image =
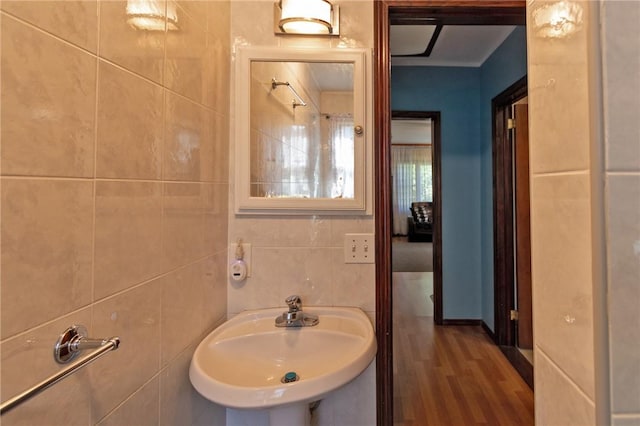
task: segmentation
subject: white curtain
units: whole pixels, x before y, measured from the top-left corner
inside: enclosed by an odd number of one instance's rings
[[[324,196],[332,198],[354,198],[354,142],[353,119],[350,117],[335,115],[329,117],[328,148],[329,152],[328,159],[329,163],[325,169],[329,172],[324,176],[324,187],[327,191]]]
[[[272,191],[274,196],[308,197],[313,196],[313,189],[314,176],[317,172],[317,165],[313,162],[317,155],[312,138],[310,127],[305,125],[291,125],[284,137],[281,152],[271,152],[271,158],[277,159],[268,163],[266,167],[274,169],[268,176]]]
[[[393,234],[406,235],[408,231],[407,217],[411,215],[409,208],[412,202],[425,201],[433,201],[432,166],[432,153],[431,146],[392,146],[393,206]]]
[[[257,158],[263,159],[259,162],[261,169],[251,171],[257,176],[252,192],[252,196],[323,198],[354,198],[354,140],[353,119],[345,116],[322,116],[324,131],[317,125],[292,125],[282,137],[281,143],[277,143],[268,137],[258,148]],[[324,139],[322,145],[318,142]]]

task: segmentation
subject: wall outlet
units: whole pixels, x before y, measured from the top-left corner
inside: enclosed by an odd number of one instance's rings
[[[251,263],[251,243],[242,243],[243,252],[243,259],[247,267],[247,277],[250,277],[252,272]],[[233,243],[229,246],[228,259],[228,265],[232,265],[236,259],[236,253],[237,243]]]
[[[375,263],[375,239],[374,234],[358,233],[356,234],[345,234],[344,239],[344,253],[345,263]]]

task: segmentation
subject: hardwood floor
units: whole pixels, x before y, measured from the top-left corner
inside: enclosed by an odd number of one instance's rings
[[[394,359],[394,426],[415,426],[502,425],[509,426],[534,424],[533,395],[531,390],[485,333],[480,326],[435,326],[432,317],[428,316],[430,307],[421,301],[427,299],[430,303],[427,272],[422,278],[416,273],[394,273],[393,337]],[[407,285],[412,282],[422,281],[421,285]]]

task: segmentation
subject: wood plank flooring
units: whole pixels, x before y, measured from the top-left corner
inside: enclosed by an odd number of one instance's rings
[[[428,307],[423,303],[406,303],[411,300],[426,299],[430,302],[428,285],[407,285],[421,278],[415,273],[394,273],[394,292],[393,323],[394,343],[394,426],[416,426],[501,425],[510,426],[534,424],[533,393],[486,334],[480,326],[435,326]],[[424,280],[428,281],[430,277],[425,276]]]

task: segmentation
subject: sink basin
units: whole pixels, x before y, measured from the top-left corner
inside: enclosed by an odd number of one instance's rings
[[[198,346],[193,356],[189,372],[192,385],[204,397],[219,404],[233,408],[268,408],[288,404],[314,401],[354,379],[370,364],[376,354],[376,342],[372,325],[365,313],[360,309],[343,307],[305,307],[304,311],[319,316],[319,324],[313,327],[281,328],[275,326],[275,318],[281,315],[287,308],[264,309],[242,312],[213,331]],[[294,372],[298,377],[297,381],[284,383],[280,380],[289,372]]]

